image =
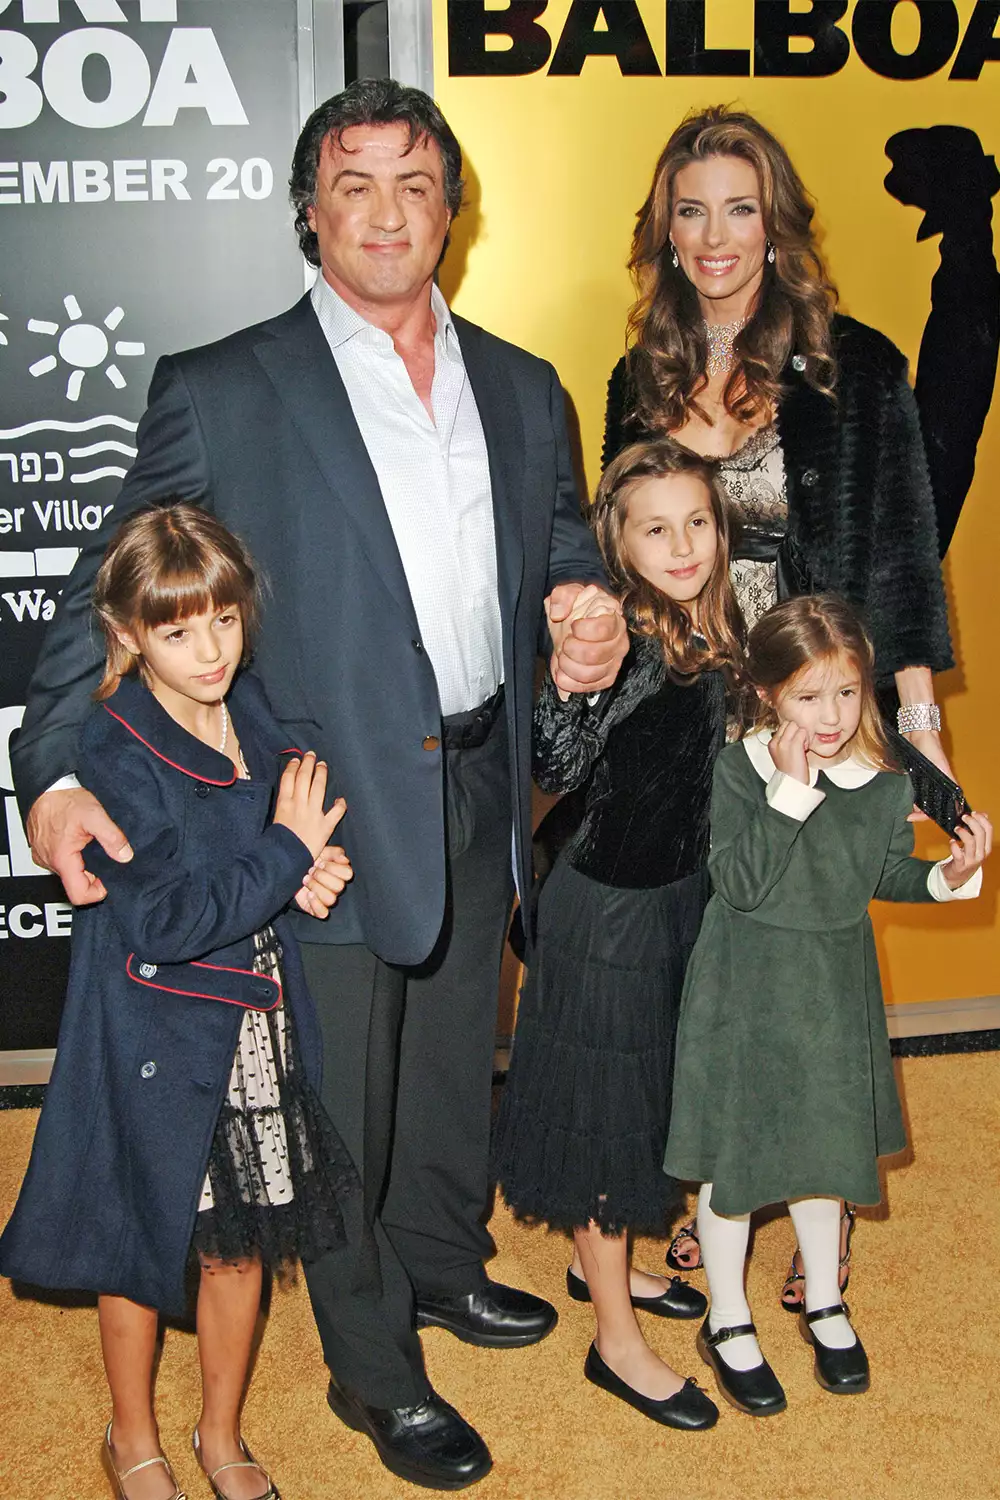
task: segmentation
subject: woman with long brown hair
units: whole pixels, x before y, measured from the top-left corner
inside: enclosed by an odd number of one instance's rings
[[[629,350],[610,376],[604,448],[605,464],[626,444],[662,433],[714,460],[740,524],[730,571],[749,628],[776,599],[814,590],[836,590],[859,608],[873,640],[879,687],[899,699],[899,726],[927,756],[947,771],[931,674],[953,665],[939,562],[933,501],[916,409],[901,352],[877,331],[837,312],[837,296],[816,243],[811,202],[782,144],[751,115],[716,106],[688,118],[674,131],[659,158],[648,197],[638,213],[630,260],[638,296],[629,318]],[[698,1263],[698,1244],[687,1226],[674,1239],[668,1261],[688,1270]],[[802,1300],[801,1266],[796,1257],[782,1295],[784,1306],[796,1311]],[[845,1286],[853,1219],[845,1210],[842,1247]]]

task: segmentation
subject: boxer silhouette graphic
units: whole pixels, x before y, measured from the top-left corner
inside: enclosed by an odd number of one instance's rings
[[[1000,189],[1000,176],[993,156],[986,155],[977,133],[963,126],[940,125],[902,131],[889,138],[884,151],[893,165],[883,181],[888,193],[903,204],[922,208],[925,214],[916,235],[918,241],[940,233],[940,265],[931,282],[931,309],[921,341],[915,387],[935,499],[941,557],[946,552],[973,479],[977,446],[991,402],[1000,345],[1000,277],[993,251],[992,198]]]

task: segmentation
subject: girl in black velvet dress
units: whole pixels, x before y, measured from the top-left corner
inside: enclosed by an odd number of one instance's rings
[[[739,666],[742,624],[728,577],[728,535],[724,496],[710,464],[667,440],[634,445],[607,467],[591,517],[611,583],[621,593],[632,645],[615,687],[592,703],[579,694],[565,700],[548,677],[535,712],[535,776],[544,790],[563,793],[585,785],[586,814],[543,887],[537,913],[537,943],[520,1004],[517,1034],[497,1129],[495,1171],[506,1201],[518,1214],[573,1232],[581,1275],[568,1272],[569,1295],[594,1302],[598,1327],[585,1366],[586,1377],[666,1426],[709,1427],[718,1418],[715,1406],[647,1347],[634,1314],[635,1306],[668,1317],[698,1317],[704,1299],[693,1288],[629,1269],[628,1232],[664,1232],[678,1186],[663,1174],[675,1030],[685,969],[707,899],[708,811],[713,762],[725,739],[726,687]],[[576,609],[608,607],[585,589]]]

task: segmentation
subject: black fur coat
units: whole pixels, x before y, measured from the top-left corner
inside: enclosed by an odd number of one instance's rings
[[[921,665],[940,672],[953,665],[937,542],[935,512],[918,417],[903,354],[880,332],[840,314],[833,320],[833,339],[838,368],[836,402],[814,390],[790,360],[783,374],[777,421],[783,448],[789,512],[789,547],[803,565],[812,590],[837,590],[861,610],[875,645],[877,674],[883,681],[903,667]],[[618,362],[609,381],[603,459],[605,464],[630,442],[649,437],[634,413],[634,391],[626,357]]]

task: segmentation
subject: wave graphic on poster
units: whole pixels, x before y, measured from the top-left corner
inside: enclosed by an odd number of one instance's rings
[[[136,458],[137,448],[111,440],[101,443],[97,443],[81,448],[69,448],[69,458],[76,459],[91,457],[99,453],[117,452],[131,459]],[[91,470],[71,473],[69,477],[72,483],[87,484],[103,478],[111,477],[124,478],[127,472],[126,468],[113,465],[109,465]]]
[[[48,430],[64,432],[82,432],[92,430],[103,425],[115,426],[121,430],[135,434],[139,423],[109,414],[75,422],[66,421],[61,419],[41,419],[12,428],[0,429],[0,439],[13,439]]]
[[[0,429],[0,441],[24,437],[49,430],[60,432],[84,432],[105,424],[111,424],[134,434],[137,424],[109,415],[77,424],[54,419],[50,421],[40,420],[9,429]],[[108,438],[102,441],[79,447],[69,447],[67,455],[68,459],[79,460],[101,454],[120,454],[130,460],[135,458],[137,451],[135,446]],[[79,470],[69,474],[69,480],[76,484],[88,484],[104,478],[124,478],[128,468],[115,464],[104,464],[95,468]],[[24,467],[24,461],[32,455],[22,455],[22,468],[20,475],[15,464],[12,469],[12,483],[37,481],[41,473],[40,465],[36,462],[34,469]],[[58,474],[46,474],[46,478],[62,478],[66,466],[60,458]],[[0,453],[0,459],[14,460],[15,455]],[[55,456],[46,453],[46,458]]]
[[[19,496],[46,531],[94,531],[112,507],[106,503],[92,504],[65,497],[65,490],[55,488],[67,480],[77,487],[108,479],[121,480],[137,451],[133,441],[139,423],[111,414],[75,421],[44,417],[0,430],[0,483],[8,478],[14,497]],[[77,546],[58,545],[19,550],[0,549],[0,579],[62,577],[70,573],[79,551]],[[91,436],[95,441],[79,441]]]

